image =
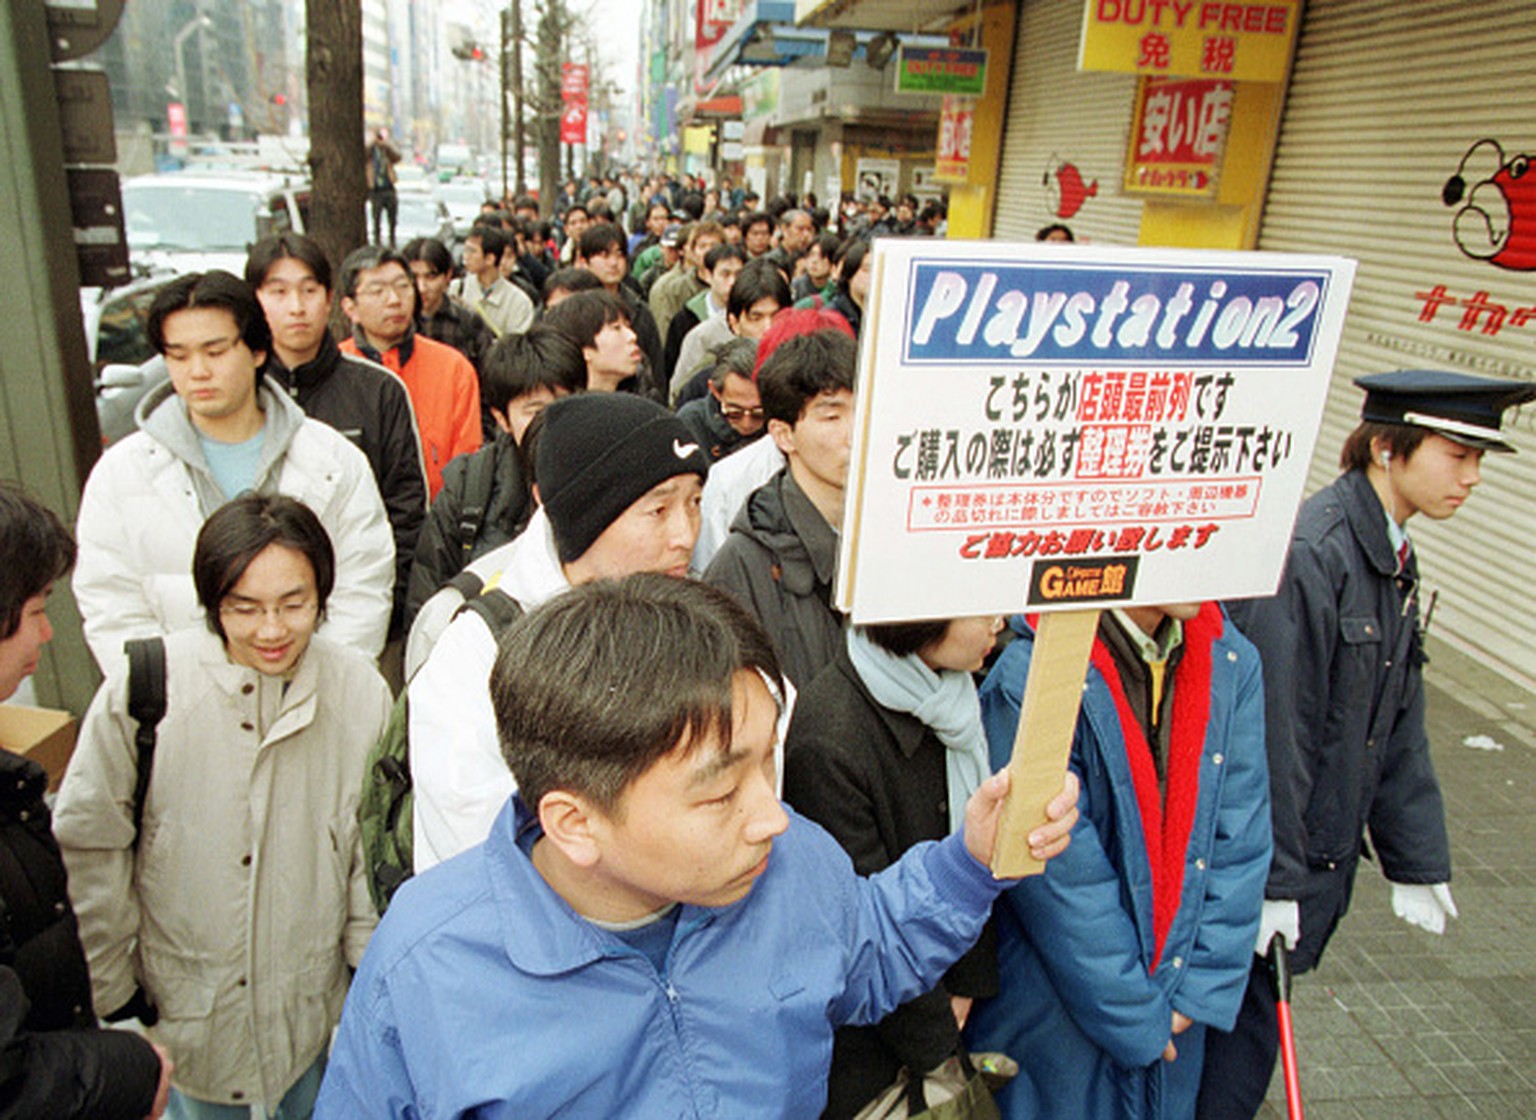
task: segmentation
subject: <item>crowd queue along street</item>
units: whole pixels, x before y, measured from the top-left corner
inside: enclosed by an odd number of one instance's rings
[[[1536,515],[1536,248],[1528,186],[1536,97],[1536,20],[1515,0],[1436,6],[1357,0],[1217,4],[1148,0],[544,0],[142,3],[21,6],[0,17],[1,123],[17,186],[0,217],[20,281],[0,343],[0,497],[0,1120],[281,1120],[442,1117],[1196,1120],[1536,1116],[1535,640],[1524,529]]]

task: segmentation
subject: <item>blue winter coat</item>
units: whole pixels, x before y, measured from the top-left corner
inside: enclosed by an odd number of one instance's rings
[[[934,984],[980,933],[999,885],[969,854],[959,834],[910,848],[896,864],[870,879],[856,877],[847,855],[821,827],[791,812],[789,829],[775,840],[767,868],[746,897],[721,909],[682,905],[663,969],[576,914],[543,880],[528,855],[538,824],[516,797],[500,813],[486,842],[406,883],[378,928],[351,988],[315,1113],[315,1120],[476,1117],[482,1120],[534,1120],[541,1117],[718,1117],[733,1120],[812,1120],[823,1108],[835,1027],[876,1021]]]
[[[1000,995],[976,1007],[967,1032],[972,1049],[1004,1051],[1020,1061],[1022,1073],[998,1097],[1007,1118],[1134,1120],[1193,1116],[1206,1026],[1231,1030],[1249,973],[1272,846],[1260,663],[1254,647],[1228,623],[1212,645],[1210,710],[1179,900],[1156,970],[1148,974],[1154,959],[1153,883],[1133,780],[1115,701],[1098,669],[1090,669],[1070,761],[1082,784],[1079,821],[1068,849],[1039,874],[1006,891],[996,910]],[[1034,638],[1021,617],[1011,624],[1020,636],[1007,648],[980,692],[994,767],[1004,765],[1011,754]],[[1175,1009],[1196,1022],[1174,1040],[1180,1056],[1173,1064],[1161,1060]]]

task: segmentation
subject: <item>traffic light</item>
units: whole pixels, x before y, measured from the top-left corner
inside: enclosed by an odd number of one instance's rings
[[[483,47],[476,42],[471,41],[461,43],[451,48],[451,52],[455,58],[464,61],[479,62],[485,59],[485,52]]]

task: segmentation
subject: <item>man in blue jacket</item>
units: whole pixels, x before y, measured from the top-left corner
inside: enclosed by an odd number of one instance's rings
[[[1007,1120],[1183,1120],[1193,1114],[1209,1030],[1230,1028],[1241,1004],[1271,851],[1262,679],[1257,653],[1214,603],[1135,607],[1104,613],[1094,645],[1071,757],[1081,781],[1080,817],[1070,850],[1041,874],[1010,888],[997,908],[999,991],[972,1011],[968,1040],[978,1050],[1000,1050],[1018,1058],[1021,1072],[997,1097]],[[1011,752],[1033,650],[1033,633],[1023,619],[1014,620],[1017,639],[1008,646],[979,693],[994,763]]]
[[[815,1117],[823,1108],[834,1028],[847,1023],[871,1023],[930,986],[977,937],[1001,886],[985,867],[1007,778],[994,776],[970,799],[963,832],[915,848],[885,873],[861,880],[831,836],[785,809],[776,796],[774,745],[783,685],[769,638],[730,596],[701,584],[648,574],[580,586],[524,617],[503,639],[491,683],[501,743],[519,786],[484,843],[410,881],[397,895],[367,952],[346,1005],[316,1117],[457,1117],[628,1116]],[[1061,852],[1075,814],[1076,785],[1071,780],[1030,844],[1042,859]]]

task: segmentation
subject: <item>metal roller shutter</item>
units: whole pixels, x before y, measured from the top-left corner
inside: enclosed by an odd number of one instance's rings
[[[1476,140],[1499,140],[1506,158],[1536,151],[1536,23],[1530,3],[1507,0],[1402,3],[1398,0],[1308,0],[1260,235],[1260,249],[1344,254],[1360,262],[1311,481],[1317,487],[1335,475],[1338,450],[1357,417],[1361,396],[1350,380],[1361,373],[1420,365],[1536,380],[1536,319],[1516,325],[1515,310],[1536,305],[1536,272],[1505,270],[1461,253],[1452,234],[1456,208],[1442,203],[1442,190]],[[1513,423],[1517,456],[1489,455],[1474,499],[1448,522],[1411,521],[1426,589],[1439,589],[1433,633],[1526,687],[1536,687],[1536,628],[1530,603],[1536,580],[1536,552],[1528,536],[1536,521],[1536,408],[1529,408]],[[1478,293],[1511,313],[1493,334],[1486,310],[1467,318]],[[1437,306],[1427,322],[1428,295],[1441,285],[1452,302]]]
[[[1027,0],[1020,13],[993,228],[995,237],[1030,240],[1043,225],[1065,220],[1079,240],[1122,245],[1137,244],[1142,210],[1141,200],[1120,193],[1123,165],[1136,85],[1134,75],[1078,72],[1075,67],[1084,8],[1081,0]],[[1074,165],[1086,185],[1096,183],[1095,193],[1071,217],[1057,217],[1044,182],[1062,162]]]

